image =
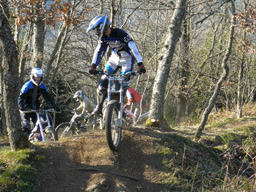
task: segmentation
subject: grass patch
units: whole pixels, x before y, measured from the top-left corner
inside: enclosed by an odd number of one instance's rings
[[[235,131],[239,131],[244,133],[244,134],[248,136],[255,132],[256,130],[256,124],[252,124],[252,125],[245,126],[236,128]]]
[[[4,135],[0,135],[0,147],[4,145],[8,145],[9,144],[8,137]]]
[[[220,119],[217,121],[210,123],[207,125],[206,126],[207,129],[212,128],[218,128],[223,127],[228,124],[233,124],[241,120],[239,120],[232,118],[226,118],[224,119]]]
[[[180,135],[172,134],[173,135],[164,136],[159,143],[160,144],[156,150],[157,155],[161,157],[161,163],[163,168],[160,175],[159,175],[161,183],[167,186],[168,190],[173,191],[200,191],[204,188],[212,189],[217,186],[221,184],[221,180],[216,180],[219,178],[223,178],[222,165],[222,161],[218,154],[223,152],[212,147],[208,147],[204,145],[193,142],[190,138],[181,136]]]
[[[38,155],[36,154],[34,150],[29,149],[21,150],[14,152],[8,147],[2,147],[0,150],[0,191],[4,191],[9,192],[13,191],[18,192],[31,192],[35,191],[36,177],[36,170],[33,166],[36,161]]]
[[[228,133],[218,136],[216,136],[216,140],[219,140],[222,144],[228,146],[226,147],[230,147],[233,144],[242,144],[243,139],[247,138],[246,137],[246,136],[233,133]]]

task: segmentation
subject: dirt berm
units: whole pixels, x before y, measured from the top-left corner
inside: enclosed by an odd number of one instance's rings
[[[160,174],[167,171],[162,164],[163,156],[156,153],[160,146],[162,135],[159,133],[153,133],[144,129],[136,128],[123,131],[121,147],[119,151],[114,153],[110,151],[107,145],[104,131],[91,131],[79,136],[71,138],[63,139],[57,142],[38,145],[38,149],[43,158],[40,163],[39,176],[39,182],[38,191],[43,192],[78,192],[82,191],[113,192],[134,192],[138,191],[153,192],[168,191],[166,185],[161,182]]]

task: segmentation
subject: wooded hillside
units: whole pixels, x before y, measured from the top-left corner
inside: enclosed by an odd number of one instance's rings
[[[98,15],[108,15],[114,27],[120,27],[126,30],[132,37],[136,43],[143,58],[147,73],[131,83],[142,94],[150,112],[149,125],[161,123],[164,117],[168,123],[177,123],[189,118],[203,119],[199,130],[203,131],[209,113],[215,110],[236,110],[238,119],[243,116],[242,105],[255,100],[255,9],[256,3],[251,0],[225,1],[216,1],[180,0],[176,1],[148,0],[143,1],[132,0],[128,1],[114,0],[109,1],[71,0],[64,1],[36,0],[25,1],[17,0],[12,1],[2,0],[1,5],[0,19],[1,55],[1,95],[0,99],[1,111],[1,131],[4,135],[8,127],[19,127],[19,123],[11,121],[17,112],[17,94],[8,97],[10,93],[18,93],[22,85],[29,79],[31,68],[35,66],[43,68],[45,74],[44,83],[48,86],[65,115],[57,118],[57,124],[67,117],[74,104],[72,97],[76,90],[81,89],[96,103],[96,90],[98,79],[88,74],[88,70],[97,41],[97,37],[92,34],[85,33],[91,19]],[[101,64],[102,68],[106,62],[105,56]]]

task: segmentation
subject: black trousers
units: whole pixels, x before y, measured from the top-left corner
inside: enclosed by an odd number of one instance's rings
[[[37,119],[36,113],[28,113],[20,112],[21,116],[22,124],[22,129],[25,131],[29,131],[30,133],[31,129],[30,124],[30,120],[32,120],[32,121],[35,126]]]

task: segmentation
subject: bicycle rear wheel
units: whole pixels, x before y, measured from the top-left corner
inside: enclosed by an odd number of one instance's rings
[[[104,122],[106,130],[106,137],[108,145],[111,150],[116,151],[120,148],[121,138],[121,128],[118,121],[120,120],[118,118],[119,106],[117,101],[110,101],[110,102],[107,106],[105,112],[105,122]]]
[[[75,134],[72,128],[71,127],[69,122],[66,122],[62,123],[56,127],[55,131],[57,135],[57,136],[59,139],[62,138],[66,137],[70,137]]]

